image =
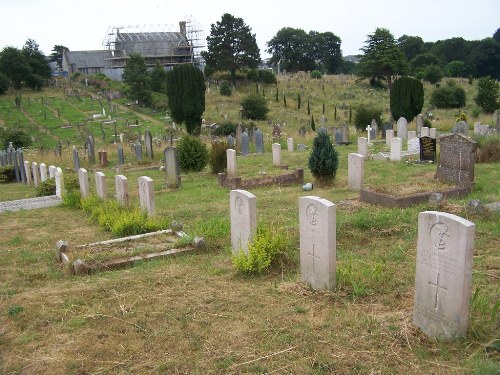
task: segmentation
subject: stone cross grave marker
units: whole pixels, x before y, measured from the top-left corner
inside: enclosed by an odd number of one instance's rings
[[[128,186],[128,182],[127,178],[123,175],[116,175],[115,178],[115,184],[116,198],[117,200],[121,205],[128,206],[129,202]]]
[[[435,139],[428,137],[420,137],[419,139],[420,161],[424,161],[433,162],[433,164],[436,160],[436,139]]]
[[[358,152],[356,152],[366,158],[368,155],[368,142],[367,138],[363,137],[359,137],[358,140]]]
[[[287,148],[288,152],[293,152],[294,150],[294,142],[293,138],[288,138],[287,141]]]
[[[333,203],[325,199],[314,196],[304,196],[299,199],[300,254],[300,263],[302,279],[315,290],[333,290],[336,286],[336,209]]]
[[[78,172],[78,176],[79,182],[80,192],[82,197],[86,197],[90,195],[89,186],[88,173],[86,169],[84,168],[80,168]]]
[[[171,146],[164,149],[164,155],[166,178],[166,184],[171,187],[178,188],[181,186],[181,181],[179,164],[178,151],[175,147]]]
[[[95,175],[96,192],[99,197],[104,200],[106,199],[107,190],[106,187],[106,181],[105,176],[103,172],[96,172]]]
[[[153,181],[150,177],[146,176],[142,176],[138,178],[139,188],[140,207],[142,211],[146,211],[148,216],[153,216],[155,213],[155,207],[154,186]]]
[[[249,153],[249,137],[247,132],[245,130],[241,135],[241,151],[243,156],[247,156]]]
[[[424,333],[431,337],[443,340],[450,340],[460,336],[465,336],[467,332],[473,263],[473,253],[475,237],[475,224],[458,216],[444,212],[428,211],[419,213],[418,224],[418,239],[416,265],[415,290],[413,321]]]
[[[256,152],[257,154],[261,154],[264,152],[263,135],[262,131],[259,129],[257,129],[254,134],[255,140]]]
[[[149,159],[153,159],[153,138],[151,133],[149,129],[145,131],[145,140],[146,150],[146,154]]]
[[[401,138],[397,137],[393,137],[391,141],[391,151],[390,160],[396,162],[398,162],[402,160],[402,142]]]
[[[404,117],[400,117],[397,122],[397,137],[403,140],[407,139],[407,121]]]
[[[273,165],[277,166],[281,166],[281,145],[278,143],[273,143],[272,146],[272,151]]]
[[[233,253],[235,253],[241,250],[247,254],[248,252],[248,246],[251,242],[256,232],[257,225],[256,212],[256,196],[249,192],[244,190],[230,190],[230,210],[231,232],[231,242]]]
[[[438,168],[435,177],[440,180],[452,182],[458,186],[472,186],[474,183],[475,152],[478,146],[477,143],[462,135],[456,133],[440,138],[439,142],[440,146],[440,155],[438,163]]]
[[[40,167],[39,165],[40,171],[40,176],[41,182],[46,181],[47,179],[47,167],[45,163],[40,163]]]
[[[236,176],[237,174],[237,168],[236,151],[233,149],[228,149],[226,150],[227,164],[227,174],[230,176]]]
[[[349,153],[348,158],[348,188],[354,190],[360,190],[363,184],[364,170],[364,159],[363,155],[355,153]]]
[[[371,142],[371,134],[372,136],[371,131],[372,129],[370,125],[369,124],[366,128],[367,134],[367,144],[369,145],[373,144]]]

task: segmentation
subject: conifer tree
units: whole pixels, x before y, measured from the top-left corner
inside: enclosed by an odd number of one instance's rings
[[[333,145],[330,138],[326,132],[319,132],[315,138],[313,143],[313,147],[308,164],[312,174],[318,183],[323,184],[331,183],[335,177],[338,167],[338,154]]]

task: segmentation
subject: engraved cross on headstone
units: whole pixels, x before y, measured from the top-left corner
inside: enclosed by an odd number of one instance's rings
[[[439,290],[440,289],[444,290],[445,292],[447,289],[447,288],[439,284],[439,272],[437,275],[436,282],[429,281],[429,285],[436,287],[435,302],[435,309],[437,312],[438,308]]]
[[[315,254],[315,244],[313,244],[312,247],[312,252],[308,252],[308,255],[312,257],[312,278],[315,279],[315,259],[320,260],[320,257],[316,255]]]

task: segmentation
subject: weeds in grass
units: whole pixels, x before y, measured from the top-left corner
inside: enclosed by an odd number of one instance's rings
[[[24,308],[21,306],[10,306],[8,310],[8,315],[11,317],[13,317],[19,314],[24,311]]]

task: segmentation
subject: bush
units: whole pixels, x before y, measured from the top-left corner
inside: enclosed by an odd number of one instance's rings
[[[229,148],[226,142],[219,141],[215,140],[217,141],[212,141],[210,154],[209,157],[209,162],[211,169],[212,173],[217,174],[222,172],[225,170],[227,163],[227,159],[226,150]]]
[[[1,72],[0,73],[0,95],[4,94],[8,89],[9,87],[10,82],[7,76]]]
[[[476,96],[474,99],[475,103],[482,109],[484,113],[493,113],[495,110],[500,108],[499,93],[499,86],[498,82],[490,77],[483,77],[478,80],[478,91]]]
[[[423,79],[428,82],[432,84],[436,84],[437,83],[442,79],[444,75],[443,72],[439,66],[433,65],[429,65],[423,69],[422,76]]]
[[[435,89],[432,93],[430,102],[434,107],[439,108],[460,108],[465,106],[466,102],[466,94],[464,89],[452,81],[449,81],[446,86],[439,87]]]
[[[247,75],[247,79],[254,82],[262,82],[266,84],[273,84],[277,83],[277,80],[275,75],[273,71],[268,69],[252,69],[248,71]]]
[[[221,95],[226,96],[231,96],[232,92],[232,89],[228,81],[224,80],[223,80],[220,85],[219,91]]]
[[[424,101],[424,92],[422,83],[417,79],[410,77],[402,77],[394,81],[390,93],[390,107],[393,118],[398,119],[402,117],[406,118],[410,122],[421,112]],[[366,124],[370,123],[370,119]]]
[[[15,170],[14,166],[2,166],[4,167],[0,167],[0,183],[7,183],[12,182],[16,180]]]
[[[223,123],[219,126],[213,131],[213,135],[218,136],[228,136],[234,133],[235,135],[237,126],[238,125],[227,122],[228,123]]]
[[[5,129],[0,127],[0,148],[4,149],[8,148],[10,142],[12,142],[14,148],[21,148],[28,147],[32,144],[32,140],[31,136],[26,133],[22,130],[15,128],[9,128]]]
[[[198,138],[191,136],[184,136],[180,141],[178,145],[179,164],[182,171],[188,172],[189,171],[193,171],[198,172],[204,169],[207,164],[208,156],[208,151],[206,145]]]
[[[267,118],[267,114],[269,110],[266,99],[259,95],[252,94],[246,97],[241,103],[242,109],[243,107],[242,114],[243,118],[255,120],[264,120]]]
[[[318,70],[313,70],[312,72],[311,70],[310,76],[311,78],[316,79],[320,79],[322,77],[322,73]]]
[[[358,131],[365,131],[367,125],[371,124],[372,119],[376,120],[378,124],[382,124],[382,110],[371,106],[358,106],[355,111],[355,117],[354,122],[355,126]]]
[[[35,196],[39,197],[44,196],[48,196],[55,195],[56,193],[56,188],[55,179],[51,178],[44,181],[40,182],[38,186],[36,187],[35,188]]]
[[[478,148],[476,152],[476,159],[478,163],[499,162],[500,160],[500,135],[491,135],[489,136],[477,136],[473,139],[478,142]]]
[[[324,132],[319,132],[315,138],[313,144],[313,148],[308,163],[310,170],[317,182],[321,184],[328,184],[335,178],[338,167],[338,154],[333,145],[329,136]]]
[[[241,272],[247,274],[260,274],[269,269],[274,269],[284,265],[292,261],[291,250],[292,250],[291,241],[286,231],[281,228],[277,228],[271,229],[271,226],[259,226],[255,237],[253,241],[249,246],[247,255],[241,250],[233,256],[233,265]]]

